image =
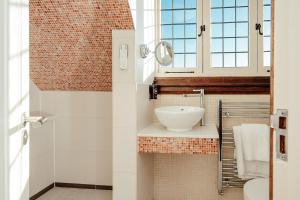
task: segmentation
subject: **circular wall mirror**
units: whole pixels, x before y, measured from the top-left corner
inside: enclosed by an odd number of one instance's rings
[[[156,45],[155,51],[155,55],[156,59],[160,65],[165,66],[166,66],[170,65],[173,61],[174,55],[172,47],[168,42],[162,41]]]

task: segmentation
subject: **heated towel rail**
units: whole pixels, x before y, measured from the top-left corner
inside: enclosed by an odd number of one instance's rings
[[[219,194],[223,194],[226,188],[238,187],[242,187],[246,181],[238,178],[236,160],[234,154],[234,148],[235,148],[233,135],[232,126],[236,125],[240,125],[242,123],[269,123],[270,111],[270,104],[267,102],[234,102],[219,100],[218,105],[218,120],[219,144],[218,167],[218,190]]]

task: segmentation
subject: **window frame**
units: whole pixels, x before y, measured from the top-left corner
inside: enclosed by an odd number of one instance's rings
[[[210,32],[211,29],[210,24],[211,11],[210,4],[210,0],[197,0],[197,34],[200,34],[200,25],[205,25],[206,29],[202,37],[197,37],[197,66],[194,68],[173,68],[161,66],[156,62],[156,77],[188,77],[207,76],[205,77],[214,76],[270,76],[269,69],[264,66],[263,59],[264,54],[263,43],[263,36],[260,36],[255,28],[255,24],[259,23],[263,26],[263,10],[264,0],[252,1],[254,0],[248,0],[249,4],[249,34],[248,38],[249,42],[249,63],[248,67],[225,67],[219,68],[210,66],[211,60],[211,48],[210,41],[211,43]],[[160,42],[161,28],[161,8],[160,10],[161,0],[157,0],[156,17],[156,43]]]
[[[196,65],[194,68],[188,67],[190,68],[173,68],[162,66],[161,66],[156,62],[157,63],[156,68],[156,75],[159,76],[177,76],[184,75],[188,74],[188,76],[197,76],[201,73],[202,69],[202,55],[199,51],[199,47],[203,48],[202,47],[202,42],[203,44],[202,38],[199,38],[197,34],[196,37],[197,44],[196,51]],[[156,37],[157,35],[156,43],[160,42],[161,34],[161,9],[160,4],[161,6],[161,0],[157,0],[157,10],[156,8],[157,14],[157,26],[156,28],[157,32]],[[200,10],[202,7],[202,1],[204,0],[197,0],[197,4],[196,13],[197,16],[196,21],[196,34],[200,33],[199,32],[199,22],[203,23],[202,22],[202,16]]]
[[[273,38],[272,31],[271,33],[273,23],[272,22],[272,0],[271,2],[271,12],[270,31],[271,32],[270,35],[270,66],[265,66],[264,63],[264,35],[260,36],[258,36],[258,48],[257,46],[258,51],[258,55],[257,60],[259,68],[258,67],[259,73],[263,73],[266,71],[271,70],[271,64],[272,66],[271,60],[272,48],[271,50],[272,44],[272,36]],[[264,30],[264,0],[258,0],[258,10],[257,19],[257,23],[260,23],[262,28],[262,32],[265,33]]]

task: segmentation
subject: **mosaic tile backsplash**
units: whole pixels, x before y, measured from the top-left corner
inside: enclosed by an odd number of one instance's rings
[[[112,29],[133,29],[134,27],[129,5],[127,0],[42,0],[30,0],[30,76],[33,81],[41,90],[90,91],[111,91],[112,87]]]

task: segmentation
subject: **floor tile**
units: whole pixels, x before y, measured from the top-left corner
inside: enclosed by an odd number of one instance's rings
[[[79,189],[67,188],[58,188],[56,187],[51,190],[39,198],[38,200],[112,200],[112,191],[102,190]]]

